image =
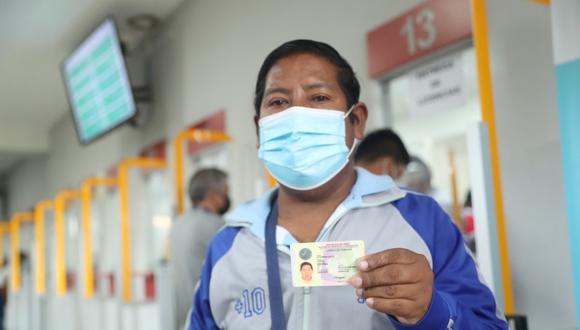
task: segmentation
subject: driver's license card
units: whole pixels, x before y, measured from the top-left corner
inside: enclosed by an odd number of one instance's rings
[[[347,281],[357,273],[355,262],[365,254],[364,241],[339,241],[334,242],[295,243],[291,245],[291,257],[293,287],[329,286],[343,286],[348,284]]]

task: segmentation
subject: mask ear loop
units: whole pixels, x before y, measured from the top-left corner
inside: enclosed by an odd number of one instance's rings
[[[354,141],[352,146],[348,153],[347,157],[349,160],[352,154],[356,148],[359,142],[360,141],[356,138],[354,138]]]
[[[359,142],[359,141],[355,136],[354,139],[353,144],[347,156],[347,159],[350,159],[351,156]],[[354,104],[350,107],[350,108],[345,114],[343,118],[344,119],[346,119],[351,113],[355,107],[358,103],[358,102]]]
[[[350,115],[352,111],[358,103],[358,102],[354,104],[350,107],[350,108],[345,114],[343,118],[345,119]]]

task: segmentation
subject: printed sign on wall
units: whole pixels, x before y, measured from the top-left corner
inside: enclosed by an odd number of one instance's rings
[[[424,115],[456,108],[465,104],[467,98],[464,86],[465,81],[461,57],[457,56],[452,56],[434,62],[414,70],[410,74],[410,94],[412,97],[410,104],[410,114],[413,116],[420,116]]]

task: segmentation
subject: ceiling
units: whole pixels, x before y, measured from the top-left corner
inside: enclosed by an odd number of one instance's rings
[[[0,0],[0,171],[1,175],[23,157],[27,155],[49,152],[48,133],[50,127],[68,112],[68,107],[59,70],[60,65],[65,56],[107,15],[112,14],[117,20],[122,39],[134,39],[136,35],[126,24],[126,18],[138,14],[146,13],[155,15],[163,20],[169,16],[183,0],[61,0],[47,1],[25,0]]]

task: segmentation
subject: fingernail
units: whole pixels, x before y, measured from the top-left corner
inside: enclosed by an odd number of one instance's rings
[[[366,304],[370,307],[372,307],[374,304],[374,299],[372,298],[367,298],[366,300]]]
[[[360,277],[355,275],[349,281],[352,286],[356,288],[360,287],[362,284],[362,279]]]
[[[361,289],[356,289],[356,293],[357,297],[362,298],[363,294],[363,290]]]
[[[368,269],[368,262],[365,260],[363,260],[358,262],[358,266],[359,270],[363,270],[363,271]]]

